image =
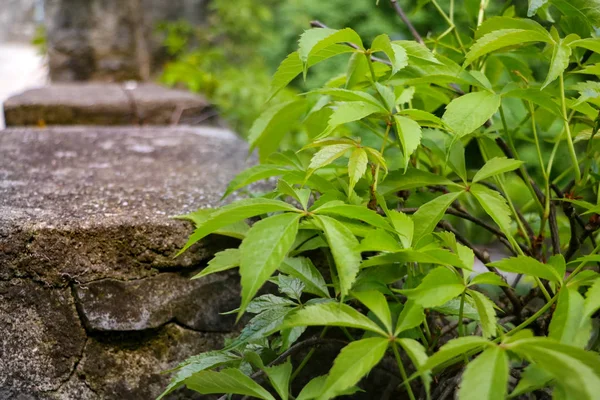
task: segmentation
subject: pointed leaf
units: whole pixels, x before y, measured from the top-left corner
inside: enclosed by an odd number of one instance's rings
[[[577,335],[580,331],[584,316],[583,314],[584,300],[577,290],[573,288],[563,287],[560,291],[556,308],[553,315],[549,328],[549,337],[566,344],[574,344]],[[583,344],[587,344],[587,340]]]
[[[392,322],[391,313],[386,299],[384,295],[377,291],[363,291],[361,292],[352,292],[353,296],[375,314],[380,321],[384,324],[389,333],[392,331]]]
[[[541,89],[543,89],[555,80],[565,71],[569,64],[569,59],[571,55],[571,47],[565,43],[562,39],[559,43],[555,44],[553,48],[553,52],[549,71],[545,80],[542,85]]]
[[[356,278],[361,260],[361,256],[358,250],[359,245],[358,241],[354,235],[348,228],[338,221],[330,217],[321,215],[316,217],[323,227],[324,232],[332,253],[335,262],[340,284],[340,290],[342,297],[348,294]]]
[[[394,334],[396,336],[400,334],[400,333],[418,326],[422,323],[425,317],[424,311],[422,306],[418,304],[413,301],[409,301],[404,304],[404,306],[398,318]]]
[[[438,197],[423,205],[415,212],[412,217],[414,224],[414,233],[413,244],[418,243],[418,240],[426,234],[432,232],[438,223],[443,217],[446,210],[463,192],[455,192],[453,193],[448,193]]]
[[[443,176],[426,171],[413,168],[409,168],[405,171],[391,171],[384,180],[378,187],[378,191],[384,196],[398,191],[403,190],[418,188],[425,186],[441,185],[448,186],[459,186]]]
[[[492,272],[486,272],[476,276],[470,281],[469,286],[474,285],[479,285],[484,284],[491,285],[502,286],[509,287],[502,277]]]
[[[470,193],[474,196],[484,210],[494,221],[498,225],[500,229],[508,238],[512,238],[511,231],[511,211],[505,198],[496,191],[480,184],[473,184],[470,189]]]
[[[275,176],[279,176],[290,171],[290,169],[280,165],[260,164],[251,167],[238,174],[229,184],[223,198],[225,198],[235,191],[252,183]]]
[[[264,338],[273,332],[281,330],[284,319],[294,308],[281,306],[274,306],[265,310],[251,319],[242,330],[239,336],[225,348],[227,350],[235,348],[248,342]]]
[[[352,152],[349,159],[348,167],[349,183],[349,187],[348,192],[352,192],[356,184],[363,176],[366,170],[368,162],[367,154],[364,149],[360,148],[355,148]]]
[[[336,128],[347,123],[358,121],[371,115],[378,112],[381,112],[381,107],[367,102],[357,101],[353,101],[351,102],[340,102],[336,103],[336,107],[333,111],[329,120],[328,127],[325,131],[317,136],[317,138],[322,138],[328,136]]]
[[[415,340],[407,338],[397,338],[395,341],[402,347],[407,354],[411,360],[416,369],[420,371],[422,367],[427,363],[428,357],[425,349],[420,343]],[[429,399],[429,390],[430,384],[432,380],[429,371],[422,371],[421,378],[425,386],[425,389]]]
[[[440,306],[452,299],[460,295],[465,289],[464,285],[461,278],[457,274],[445,267],[437,267],[426,275],[420,285],[413,289],[397,290],[411,300],[425,308]]]
[[[507,258],[487,264],[490,266],[495,267],[506,272],[514,272],[534,276],[556,282],[561,282],[562,278],[557,273],[555,269],[548,265],[540,262],[533,258],[525,256]]]
[[[325,281],[322,275],[314,265],[310,259],[303,257],[295,257],[293,258],[286,258],[279,268],[280,271],[301,280],[305,285],[305,292],[311,293],[321,297],[330,297]]]
[[[383,358],[389,343],[386,338],[369,338],[360,340],[351,343],[341,350],[340,354],[335,358],[333,366],[329,373],[323,388],[323,393],[319,396],[319,400],[327,400],[336,397],[359,382],[361,378],[371,371],[379,362]]]
[[[504,400],[507,393],[507,386],[509,374],[509,368],[508,357],[505,350],[498,346],[494,346],[489,348],[468,364],[463,374],[458,395],[459,400]]]
[[[487,161],[485,165],[476,173],[472,180],[473,183],[480,181],[499,174],[507,172],[512,171],[520,167],[524,163],[519,160],[509,159],[505,157],[496,157]]]
[[[495,336],[497,332],[496,319],[496,313],[494,307],[494,303],[482,293],[472,290],[468,290],[468,293],[472,298],[480,319],[479,319],[483,334],[483,337],[488,338]]]
[[[395,125],[398,136],[401,144],[404,157],[404,168],[406,169],[410,160],[410,156],[418,147],[421,141],[422,133],[421,128],[418,123],[408,118],[398,115],[394,115]]]
[[[229,368],[219,372],[213,371],[202,371],[191,376],[184,381],[186,386],[190,389],[202,394],[219,394],[223,393],[244,395],[258,398],[266,400],[275,400],[273,396],[265,389],[259,385],[249,377],[245,375],[238,369]]]
[[[269,101],[274,96],[282,89],[286,87],[291,81],[303,71],[303,64],[298,51],[295,51],[287,56],[281,63],[272,79],[269,94]]]
[[[475,42],[467,54],[465,60],[464,66],[468,66],[479,57],[500,49],[511,46],[520,45],[533,42],[544,42],[551,43],[552,39],[548,33],[543,33],[537,30],[511,29],[501,29],[490,32],[484,35]]]
[[[295,240],[301,215],[289,213],[285,213],[268,218],[255,223],[240,246],[241,256],[240,270],[242,289],[242,300],[239,313],[242,313],[252,298],[283,261]]]
[[[396,239],[389,233],[383,230],[378,229],[369,233],[361,242],[359,248],[359,252],[376,251],[393,252],[400,251],[402,248]]]
[[[591,318],[594,313],[600,308],[600,279],[596,278],[595,283],[590,287],[586,293],[586,298],[584,304],[584,318]]]
[[[403,213],[393,210],[388,211],[388,215],[397,234],[404,248],[409,248],[413,242],[414,230],[414,224],[413,219],[409,216]]]
[[[345,204],[339,201],[331,201],[312,211],[314,214],[321,215],[340,216],[353,219],[357,219],[375,227],[390,231],[394,230],[385,219],[374,211],[362,206],[358,206]]]
[[[239,249],[226,249],[226,250],[216,253],[214,257],[202,271],[191,278],[192,279],[198,279],[211,274],[218,272],[220,272],[239,267],[240,263],[240,257],[241,257]]]
[[[259,215],[271,212],[284,211],[293,211],[297,212],[300,211],[291,205],[281,201],[263,198],[253,198],[251,199],[244,199],[220,208],[209,215],[209,217],[200,225],[196,229],[189,239],[185,246],[179,251],[178,255],[182,253],[195,243],[209,234],[214,232],[221,228],[225,227],[239,221]]]
[[[447,124],[459,137],[469,134],[485,124],[497,111],[501,102],[501,96],[487,91],[482,91],[465,94],[453,100],[446,106],[446,110],[442,118],[443,122]]]
[[[450,340],[444,345],[434,354],[433,354],[421,368],[420,371],[430,370],[447,362],[471,350],[479,348],[483,348],[491,345],[491,342],[484,338],[479,336],[466,336]]]
[[[288,316],[284,323],[284,327],[309,326],[342,326],[360,329],[377,333],[385,336],[386,332],[366,316],[362,314],[352,307],[342,303],[332,302],[328,302],[307,306]]]
[[[265,366],[264,370],[271,384],[278,394],[282,400],[288,400],[290,378],[292,371],[292,365],[289,359],[284,363],[276,366],[266,367]]]
[[[305,31],[302,35],[299,41],[299,50],[298,50],[300,57],[305,63],[310,61],[311,56],[328,47],[338,43],[348,42],[356,45],[363,49],[361,37],[356,32],[349,28],[338,30],[319,28],[315,28]]]
[[[354,148],[354,146],[350,144],[337,144],[324,147],[320,150],[312,157],[309,169],[314,170],[318,169],[322,167],[330,164],[337,159],[345,155],[350,149]]]
[[[371,50],[374,52],[380,51],[386,54],[392,65],[392,75],[401,69],[408,65],[408,58],[406,50],[402,47],[396,44],[391,44],[389,37],[385,34],[381,34],[374,39],[371,46]]]

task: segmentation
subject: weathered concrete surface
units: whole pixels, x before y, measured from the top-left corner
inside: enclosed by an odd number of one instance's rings
[[[6,126],[85,125],[100,125],[104,126],[121,125],[160,125],[185,124],[200,121],[204,124],[217,123],[216,113],[203,97],[186,91],[167,88],[153,84],[88,84],[56,84],[28,90],[4,101],[4,110]]]
[[[236,245],[234,240],[216,236],[207,238],[181,257],[173,258],[191,231],[189,224],[168,217],[204,207],[216,207],[229,180],[248,163],[246,145],[231,132],[213,128],[58,127],[43,129],[11,128],[0,133],[0,399],[145,399],[157,396],[169,377],[157,374],[197,352],[215,348],[233,327],[232,321],[218,314],[238,307],[238,282],[232,273],[196,281],[188,281],[216,251]]]
[[[215,310],[229,311],[239,306],[239,277],[235,273],[212,275],[200,280],[190,280],[189,277],[174,273],[163,273],[146,279],[123,281],[108,279],[97,281],[84,285],[75,285],[75,295],[84,323],[89,330],[106,331],[132,331],[157,328],[173,320],[184,326],[200,331],[228,332],[233,328],[235,316],[220,316]]]

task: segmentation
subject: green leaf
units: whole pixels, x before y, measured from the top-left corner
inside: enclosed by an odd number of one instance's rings
[[[451,186],[457,187],[458,185],[443,176],[426,171],[413,168],[409,168],[404,171],[392,171],[387,176],[380,184],[378,187],[378,191],[384,196],[401,190],[405,190],[423,187],[424,186],[434,186],[436,185]]]
[[[523,162],[519,160],[509,159],[505,157],[496,157],[487,161],[485,165],[476,173],[472,180],[473,183],[480,181],[499,174],[515,170],[521,166]]]
[[[430,50],[424,45],[414,41],[404,40],[406,41],[393,41],[392,44],[397,46],[401,46],[406,51],[411,65],[428,65],[432,64],[436,65],[440,65],[441,63]]]
[[[409,248],[413,242],[414,230],[414,224],[413,219],[409,216],[403,213],[393,210],[389,210],[387,214],[389,218],[392,222],[392,224],[404,248]]]
[[[284,327],[307,326],[341,326],[355,328],[373,332],[386,336],[386,332],[366,316],[362,314],[352,307],[342,303],[332,302],[328,302],[308,306],[298,310],[287,317],[284,323]]]
[[[290,298],[300,301],[301,296],[305,286],[303,282],[297,278],[284,275],[277,275],[279,276],[270,279],[271,282],[277,284],[279,292],[286,295]]]
[[[543,33],[537,30],[511,29],[501,29],[490,32],[484,35],[476,41],[467,53],[463,67],[470,65],[473,61],[482,56],[503,48],[535,42],[541,42],[552,43],[552,39],[548,33]]]
[[[162,394],[157,399],[157,400],[161,399],[178,388],[184,385],[184,381],[188,378],[199,372],[209,369],[227,364],[239,360],[239,357],[229,353],[217,351],[213,351],[194,356],[182,363],[178,369],[176,375],[172,378],[170,383]]]
[[[531,30],[536,31],[544,35],[548,35],[546,30],[543,26],[531,19],[523,18],[516,18],[495,16],[485,20],[477,29],[475,34],[475,38],[478,39],[487,34],[496,31],[503,29],[510,29]]]
[[[541,88],[543,89],[555,80],[565,71],[569,64],[569,59],[571,55],[571,47],[565,43],[563,39],[559,43],[555,44],[553,48],[553,52],[549,71],[545,80]]]
[[[337,159],[343,156],[351,149],[356,146],[349,144],[335,144],[328,146],[324,147],[320,150],[312,157],[309,169],[314,170],[318,169],[322,167],[330,164]]]
[[[299,212],[299,210],[291,205],[282,201],[263,198],[254,198],[250,199],[244,199],[220,208],[210,214],[206,220],[198,226],[185,245],[177,255],[181,254],[191,246],[209,234],[214,232],[222,228],[242,220],[270,212],[285,211],[292,211]]]
[[[513,398],[520,395],[542,388],[548,384],[551,380],[552,376],[535,364],[530,364],[525,368],[517,385],[511,393],[510,397]]]
[[[484,338],[479,336],[466,336],[451,340],[441,347],[436,353],[431,356],[423,366],[421,366],[420,371],[425,371],[433,369],[444,364],[449,361],[470,351],[479,348],[483,348],[491,345],[491,342]]]
[[[285,213],[268,218],[255,223],[240,246],[241,256],[240,270],[242,289],[242,300],[240,308],[241,315],[252,298],[283,261],[295,240],[301,215],[289,213]]]
[[[578,47],[582,48],[598,53],[600,53],[600,39],[598,38],[584,38],[586,39],[582,39],[576,40],[570,43],[571,48],[572,47]]]
[[[469,134],[485,124],[497,111],[501,103],[501,96],[487,91],[482,91],[465,94],[453,100],[446,106],[446,110],[442,118],[443,122],[447,124],[459,137]]]
[[[280,179],[277,184],[277,191],[284,195],[288,196],[296,200],[302,207],[305,211],[308,207],[308,203],[311,193],[311,189],[307,188],[296,188],[289,184],[284,179]]]
[[[292,365],[289,359],[284,363],[276,366],[266,367],[265,366],[264,370],[271,384],[275,390],[282,400],[288,400],[289,387],[290,379],[292,371]]]
[[[364,50],[360,36],[353,30],[349,28],[338,30],[318,28],[314,28],[306,31],[302,34],[299,43],[299,51],[300,59],[306,63],[310,63],[312,57],[320,51],[334,44],[346,42],[352,43]]]
[[[287,56],[279,66],[272,79],[269,92],[269,100],[274,96],[282,89],[286,87],[291,81],[303,71],[303,64],[298,51],[295,51]]]
[[[254,314],[259,314],[267,310],[278,308],[295,307],[297,304],[290,300],[283,297],[276,296],[272,294],[266,294],[254,298],[248,305],[246,312]]]
[[[282,326],[284,319],[294,308],[281,306],[274,306],[253,317],[243,329],[238,337],[227,346],[224,349],[229,350],[235,348],[250,341],[261,339],[266,337],[273,332],[282,329]]]
[[[358,121],[371,115],[378,112],[381,112],[381,106],[375,105],[368,102],[358,101],[353,101],[349,102],[337,102],[329,121],[327,129],[315,138],[318,139],[328,136],[336,128],[347,123]]]
[[[445,267],[437,267],[426,275],[420,285],[413,289],[397,290],[409,299],[420,305],[424,308],[429,308],[439,306],[460,295],[465,289],[462,279],[454,272]]]
[[[367,74],[370,78],[369,62],[365,56],[361,53],[353,53],[350,58],[346,75],[346,81],[345,88],[349,89],[359,85],[361,82],[366,81]]]
[[[203,270],[190,279],[198,279],[211,274],[224,271],[238,267],[240,264],[240,249],[226,249],[226,250],[216,253],[214,257]]]
[[[374,211],[362,206],[358,206],[345,204],[340,201],[331,201],[312,211],[314,214],[321,215],[340,216],[352,219],[357,219],[375,227],[390,231],[394,230],[385,219]]]
[[[359,382],[361,378],[371,371],[379,362],[383,358],[389,343],[386,338],[368,338],[353,342],[343,348],[334,361],[334,365],[330,371],[324,385],[322,393],[318,400],[327,400],[336,397]]]
[[[509,365],[506,351],[498,346],[494,346],[489,348],[468,364],[463,374],[458,395],[459,400],[504,400],[507,393],[507,385],[509,374]]]
[[[554,255],[550,257],[549,256],[548,262],[547,260],[548,265],[552,266],[556,271],[558,276],[560,276],[562,280],[566,273],[566,262],[563,255],[561,254],[557,254],[559,255]]]
[[[406,50],[402,47],[396,44],[391,44],[389,37],[385,34],[381,34],[374,39],[371,46],[371,50],[374,52],[380,51],[385,53],[387,57],[390,61],[392,65],[392,75],[408,65],[408,58]]]
[[[560,10],[560,12],[569,17],[574,17],[583,22],[589,24],[589,28],[600,26],[600,2],[597,0],[551,0],[551,3]]]
[[[202,371],[191,376],[184,381],[185,385],[190,389],[202,394],[219,394],[223,393],[244,395],[258,398],[266,400],[275,400],[275,398],[265,389],[259,385],[249,377],[245,375],[238,369],[230,368],[219,372],[213,371]]]
[[[395,94],[393,89],[378,82],[375,82],[375,87],[377,91],[381,97],[385,105],[388,112],[392,112],[395,105]]]
[[[424,311],[422,306],[418,304],[413,301],[407,301],[404,305],[396,323],[396,327],[394,332],[394,336],[398,336],[400,333],[416,327],[420,325],[423,321],[425,317]]]
[[[235,238],[240,240],[244,238],[250,228],[248,224],[244,221],[238,221],[220,228],[211,233]],[[217,210],[206,208],[197,210],[188,214],[173,217],[176,219],[185,220],[193,222],[195,227],[201,225],[209,219],[210,214],[214,213]]]
[[[583,314],[584,300],[577,290],[572,288],[563,287],[560,291],[556,308],[553,315],[549,328],[549,337],[566,344],[574,344],[577,335],[580,331],[584,316]],[[581,347],[588,343],[586,340]]]
[[[429,233],[432,232],[438,223],[443,217],[446,210],[463,192],[454,192],[445,194],[436,198],[421,206],[412,217],[414,224],[414,233],[413,244],[416,244],[420,238]]]
[[[560,105],[555,101],[554,97],[548,96],[547,92],[543,92],[536,88],[524,88],[513,86],[509,84],[502,93],[502,97],[507,97],[518,98],[532,103],[548,110],[560,118],[562,111]]]
[[[286,258],[279,268],[280,271],[291,276],[298,278],[305,284],[305,292],[314,294],[318,296],[327,298],[330,297],[325,281],[322,275],[314,265],[310,259],[303,257],[296,257],[294,258]]]
[[[461,140],[456,140],[448,149],[447,161],[448,165],[461,179],[465,184],[467,181],[467,174],[465,154],[465,149],[463,144]]]
[[[366,268],[374,266],[398,263],[405,263],[412,262],[456,266],[461,268],[465,267],[459,257],[449,251],[442,249],[436,249],[426,248],[422,250],[415,250],[411,248],[403,249],[394,253],[382,254],[372,257],[362,263],[360,268]]]
[[[537,337],[522,339],[505,345],[511,350],[532,361],[538,366],[549,373],[566,393],[566,398],[581,400],[594,400],[600,392],[600,357],[597,353],[583,350],[576,347],[563,344],[548,338]]]
[[[424,347],[420,343],[415,340],[407,338],[397,338],[395,341],[402,347],[407,354],[411,360],[416,369],[420,371],[427,361],[428,357]],[[431,381],[431,377],[429,371],[423,371],[421,374],[421,378],[423,381],[428,399],[429,397],[429,389]]]
[[[361,241],[359,248],[360,252],[375,251],[394,252],[399,251],[403,248],[399,244],[397,240],[389,233],[380,229],[372,231]]]
[[[316,217],[321,224],[335,262],[340,284],[340,290],[342,297],[348,294],[356,278],[361,260],[361,256],[358,249],[359,244],[356,238],[348,228],[338,221],[332,218],[322,215]]]
[[[470,192],[476,199],[485,211],[494,221],[498,225],[500,229],[508,238],[512,238],[511,231],[511,211],[505,198],[500,193],[480,184],[473,184],[470,188]]]
[[[592,286],[588,290],[586,293],[586,298],[584,304],[584,309],[583,313],[585,318],[591,318],[594,313],[600,308],[600,279],[597,278]]]
[[[360,148],[355,148],[352,152],[349,159],[348,167],[349,183],[349,187],[348,191],[350,194],[353,190],[356,184],[362,177],[366,171],[368,162],[368,158],[367,154],[364,149]]]
[[[487,264],[490,266],[495,267],[503,271],[519,273],[533,276],[549,280],[555,282],[561,282],[562,278],[558,274],[554,268],[546,264],[543,264],[535,259],[527,256],[520,256],[516,257],[507,258]]]
[[[235,191],[252,183],[275,176],[279,176],[290,171],[290,169],[280,165],[260,164],[251,167],[238,174],[229,184],[223,198],[225,198]]]
[[[470,281],[469,286],[474,285],[479,285],[484,284],[509,287],[503,278],[495,273],[491,272],[486,272],[480,274],[476,276]]]
[[[277,151],[279,144],[286,133],[290,131],[294,121],[298,121],[300,117],[306,110],[306,102],[303,98],[299,100],[293,100],[274,105],[262,113],[254,122],[249,132],[248,139],[250,146],[250,150],[258,147],[261,162],[265,161],[268,156]]]
[[[496,320],[496,313],[494,307],[494,303],[482,293],[472,290],[468,290],[467,292],[472,298],[480,318],[480,323],[483,335],[486,338],[490,338],[496,335],[497,331]]]
[[[381,103],[381,102],[371,95],[365,92],[361,91],[356,91],[337,88],[325,88],[314,91],[316,93],[320,93],[320,94],[329,96],[336,100],[340,101],[355,102],[365,102],[379,107],[380,112],[386,113],[387,111],[385,107]]]
[[[392,332],[392,322],[391,313],[388,304],[384,295],[377,291],[363,291],[361,292],[352,292],[353,296],[375,314],[380,321],[384,324],[388,332]]]
[[[405,171],[408,166],[411,154],[417,149],[421,141],[422,133],[421,128],[418,123],[408,118],[398,115],[394,115],[396,131],[401,144],[404,157],[404,165]]]

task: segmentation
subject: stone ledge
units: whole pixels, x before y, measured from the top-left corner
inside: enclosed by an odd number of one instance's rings
[[[105,126],[126,125],[218,124],[218,119],[215,111],[203,97],[187,91],[168,88],[153,84],[78,83],[76,84],[55,84],[29,90],[5,100],[4,107],[6,126],[87,125],[101,125]]]
[[[234,329],[232,319],[218,315],[238,306],[240,285],[232,272],[197,281],[188,280],[216,251],[237,245],[236,241],[217,236],[205,238],[182,257],[172,258],[191,233],[190,224],[168,218],[200,208],[222,205],[220,199],[230,179],[249,164],[246,144],[229,131],[214,128],[160,127],[55,127],[46,129],[14,128],[0,131],[0,328],[4,345],[0,352],[0,399],[143,399],[156,397],[166,385],[169,376],[159,374],[191,355],[220,347],[224,338]],[[178,393],[171,398],[191,398]]]

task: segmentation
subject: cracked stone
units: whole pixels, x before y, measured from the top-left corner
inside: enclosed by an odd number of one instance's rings
[[[189,356],[221,347],[226,336],[222,334],[197,332],[183,328],[175,324],[169,324],[159,330],[149,333],[113,335],[100,336],[89,341],[85,350],[85,355],[78,368],[78,373],[85,378],[88,386],[101,399],[112,399],[145,400],[155,398],[165,389],[170,378],[164,371],[172,368]],[[188,399],[199,398],[188,392],[180,392],[172,396],[171,399],[183,398]]]
[[[14,279],[10,281],[0,281],[0,329],[2,333],[0,351],[0,398],[5,399],[20,398],[58,389],[60,385],[68,379],[76,363],[79,359],[86,339],[85,332],[79,321],[70,288],[53,289],[25,280]]]
[[[139,280],[121,281],[110,279],[101,280],[84,285],[76,285],[75,294],[80,312],[88,330],[103,331],[134,331],[160,327],[170,321],[176,321],[185,326],[199,331],[226,332],[231,331],[235,322],[234,316],[224,316],[218,314],[237,308],[239,304],[239,277],[234,273],[212,275],[199,280],[191,280],[186,276],[175,273],[162,273],[155,276]]]

